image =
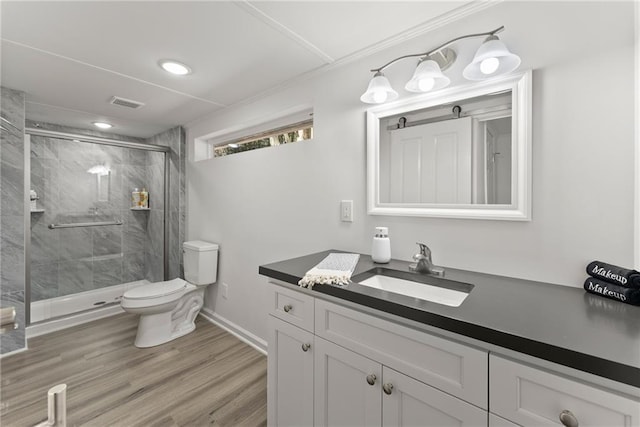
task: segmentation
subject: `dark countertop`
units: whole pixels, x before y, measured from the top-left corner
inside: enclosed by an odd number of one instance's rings
[[[317,292],[335,297],[491,344],[573,368],[636,387],[640,387],[640,306],[634,306],[587,293],[581,288],[570,287],[447,268],[445,278],[476,285],[460,307],[453,307],[422,301],[417,305],[407,306],[408,298],[353,283],[342,287],[327,285],[315,285],[311,294]],[[314,266],[332,252],[343,252],[338,250],[331,250],[260,266],[259,274],[295,285]],[[374,264],[369,255],[362,255],[351,278],[378,266],[407,272],[408,262],[393,260],[388,264]]]

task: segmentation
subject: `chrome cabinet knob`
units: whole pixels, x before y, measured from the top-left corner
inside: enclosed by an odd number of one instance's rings
[[[389,383],[385,383],[384,385],[383,383],[383,391],[388,395],[390,395],[392,393],[393,389],[393,384]]]
[[[304,343],[301,347],[304,352],[306,352],[310,349],[311,345],[312,344]]]
[[[290,304],[286,304],[288,305],[285,305],[283,309],[284,309],[284,311],[288,313],[289,312],[293,309],[292,305]]]
[[[368,374],[366,378],[367,383],[372,386],[375,385],[377,378],[375,374]]]
[[[567,410],[564,410],[560,413],[559,418],[562,424],[567,427],[578,427],[579,425],[578,421],[576,417],[571,411]]]

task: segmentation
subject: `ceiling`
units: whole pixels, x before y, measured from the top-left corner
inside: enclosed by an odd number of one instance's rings
[[[286,84],[307,74],[321,72],[428,31],[437,23],[475,8],[487,7],[483,1],[293,1],[66,1],[1,1],[1,86],[26,92],[27,119],[89,129],[92,121],[101,120],[115,124],[111,132],[130,136],[149,137],[177,125],[185,124],[229,106],[243,102]],[[191,66],[193,73],[186,76],[170,76],[159,67],[158,60],[167,58],[177,60]],[[144,103],[143,107],[136,110],[108,103],[113,95]]]

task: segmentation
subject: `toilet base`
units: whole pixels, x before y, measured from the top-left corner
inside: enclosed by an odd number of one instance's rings
[[[136,337],[134,345],[139,348],[145,348],[157,346],[183,336],[195,330],[195,320],[203,304],[204,294],[204,287],[196,287],[191,284],[191,289],[182,296],[173,310],[152,314],[141,314]]]
[[[165,312],[154,314],[140,315],[137,333],[134,345],[140,348],[153,347],[167,342],[171,340],[171,312]]]

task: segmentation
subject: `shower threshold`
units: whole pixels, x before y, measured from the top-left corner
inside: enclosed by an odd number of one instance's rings
[[[37,301],[31,303],[31,324],[41,322],[103,307],[119,303],[125,291],[132,288],[150,283],[148,280],[141,280],[107,287],[49,299]]]

